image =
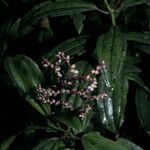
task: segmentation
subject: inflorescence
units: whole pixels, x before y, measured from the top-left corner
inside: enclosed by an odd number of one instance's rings
[[[75,64],[70,64],[70,59],[71,59],[69,55],[65,55],[63,52],[59,52],[56,56],[56,61],[53,63],[49,62],[47,59],[43,59],[42,63],[43,67],[53,69],[55,73],[57,80],[57,84],[53,85],[48,88],[43,88],[40,84],[37,88],[38,98],[42,103],[48,103],[51,105],[57,106],[60,105],[72,111],[75,109],[72,103],[73,102],[71,102],[67,100],[63,100],[60,98],[62,94],[76,95],[81,97],[83,100],[84,106],[80,112],[79,113],[79,117],[82,119],[89,113],[92,108],[92,101],[94,100],[98,101],[102,99],[108,95],[105,93],[101,93],[97,95],[94,95],[95,91],[98,86],[97,80],[95,76],[100,74],[101,70],[105,68],[105,63],[103,60],[101,64],[100,64],[96,66],[96,69],[90,70],[88,74],[84,75],[80,75],[78,69],[77,69]],[[87,86],[82,89],[77,88],[76,84],[77,86],[78,81],[80,81],[88,83]],[[68,71],[64,72],[64,68],[61,66],[66,65],[68,69],[66,70]]]

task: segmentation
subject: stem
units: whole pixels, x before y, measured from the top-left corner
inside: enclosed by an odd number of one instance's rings
[[[113,11],[111,14],[111,18],[113,26],[116,26],[115,13]]]
[[[109,5],[107,0],[104,0],[104,1],[109,12],[111,16],[112,24],[114,26],[116,26],[115,14],[114,10],[109,6],[111,5]]]
[[[105,3],[107,8],[110,13],[112,12],[112,10],[110,6],[111,5],[109,5],[107,0],[104,0]]]

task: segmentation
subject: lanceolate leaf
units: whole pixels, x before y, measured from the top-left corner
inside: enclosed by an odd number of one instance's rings
[[[99,80],[99,88],[99,92],[107,92],[108,96],[107,98],[103,100],[98,102],[98,107],[100,122],[109,130],[117,134],[117,132],[124,120],[124,114],[126,103],[126,99],[128,88],[127,78],[123,70],[124,62],[126,54],[126,47],[127,43],[124,37],[117,28],[111,28],[109,32],[99,37],[96,48],[95,53],[97,57],[98,61],[100,61],[104,60],[106,64],[106,69],[103,70],[102,75]]]
[[[118,14],[123,11],[125,11],[129,8],[142,4],[145,4],[149,2],[146,0],[124,0],[122,3],[120,8],[118,12],[116,13]]]
[[[134,57],[132,56],[126,56],[125,61],[125,65],[128,64],[136,64],[141,62],[141,59],[139,57],[135,56]]]
[[[79,35],[81,33],[84,27],[83,21],[87,18],[86,17],[84,14],[80,13],[76,14],[75,14],[71,16],[73,18],[75,27]]]
[[[126,35],[127,36],[127,40],[132,41],[138,42],[141,43],[150,44],[150,32],[139,33],[135,32],[132,32]]]
[[[98,9],[94,4],[83,1],[71,1],[67,0],[69,1],[62,1],[56,2],[46,1],[36,6],[27,14],[22,18],[22,25],[27,24],[33,23],[40,19],[41,18],[47,16],[53,17],[66,15],[70,15],[86,11],[96,10]]]
[[[141,73],[143,71],[141,69],[133,65],[130,65],[128,64],[124,66],[125,72],[128,73]]]
[[[35,88],[35,87],[43,82],[44,78],[42,73],[39,68],[37,64],[29,58],[25,56],[21,55],[18,55],[14,57],[13,58],[9,57],[5,60],[5,68],[8,73],[13,81],[14,81],[15,85],[19,88],[20,92],[24,93],[28,93],[31,89]]]
[[[108,77],[111,83],[114,79],[118,78],[117,77],[117,74],[119,74],[121,70],[120,70],[123,64],[124,59],[126,54],[126,41],[123,36],[120,32],[119,29],[115,28],[111,28],[109,32],[108,33],[101,36],[98,39],[96,47],[95,54],[96,55],[99,62],[100,62],[104,60],[107,65],[108,75]],[[111,73],[111,78],[110,76]]]
[[[65,111],[61,112],[61,113],[56,119],[62,122],[68,126],[72,128],[78,130],[76,131],[80,131],[80,130],[82,127],[82,123],[78,116],[75,116],[75,114],[69,111]]]
[[[51,62],[55,60],[55,57],[54,57],[59,51],[63,51],[64,53],[69,55],[71,56],[76,55],[80,55],[84,53],[85,51],[85,45],[87,41],[87,37],[83,36],[82,37],[74,38],[69,39],[65,41],[59,45],[55,47],[47,54],[46,53],[44,57],[48,59],[50,62],[51,60]]]
[[[140,48],[140,50],[147,54],[150,54],[150,45],[142,45]]]
[[[150,100],[149,96],[143,89],[139,88],[138,88],[136,92],[136,97],[135,99],[136,107],[138,114],[139,119],[142,126],[149,135],[150,133],[150,121],[149,117],[150,111]]]
[[[43,75],[40,69],[36,63],[34,61],[27,57],[23,55],[17,55],[17,56],[10,58],[12,57],[8,57],[5,61],[5,69],[8,73],[10,77],[14,83],[14,85],[18,88],[19,92],[30,104],[32,106],[43,115],[50,114],[50,108],[47,107],[45,103],[45,105],[39,104],[36,100],[35,102],[35,97],[34,97],[32,92],[36,90],[36,88],[38,85],[43,83],[44,79]]]
[[[11,146],[11,145],[15,139],[16,137],[17,136],[12,136],[10,137],[1,143],[0,148],[0,150],[9,150]]]
[[[144,150],[132,142],[126,139],[120,138],[117,142],[121,145],[128,149],[129,150]]]
[[[39,33],[37,40],[38,43],[40,43],[44,41],[53,36],[53,32],[51,28],[47,29],[41,29],[41,31]]]
[[[25,95],[25,100],[34,108],[43,115],[50,115],[51,114],[51,110],[49,105],[47,104],[41,104],[35,101],[35,98],[34,98],[29,95],[27,95],[26,97]]]
[[[137,83],[137,85],[138,83],[140,87],[141,86],[146,92],[150,93],[149,89],[142,80],[142,79],[135,74],[131,73],[128,75],[128,79]]]

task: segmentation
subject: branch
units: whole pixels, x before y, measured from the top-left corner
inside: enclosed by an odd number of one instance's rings
[[[108,15],[110,13],[107,11],[105,11],[98,8],[97,10],[102,13]]]

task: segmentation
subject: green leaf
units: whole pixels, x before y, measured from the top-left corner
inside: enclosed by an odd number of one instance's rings
[[[75,27],[77,32],[78,32],[79,35],[82,31],[84,27],[83,21],[87,18],[86,17],[84,14],[80,13],[79,14],[71,15],[72,19],[73,17]]]
[[[10,137],[9,138],[2,142],[0,146],[0,150],[9,150],[11,146],[11,144],[12,144],[16,137],[15,135]]]
[[[47,29],[42,29],[39,33],[38,37],[37,38],[37,42],[40,43],[44,41],[53,36],[53,32],[51,28]]]
[[[80,118],[76,116],[73,112],[68,111],[65,111],[61,112],[61,114],[57,117],[55,118],[58,120],[61,122],[62,122],[68,126],[72,128],[78,130],[76,131],[80,131],[80,130],[82,127],[82,123],[80,119],[78,119]]]
[[[133,143],[125,139],[120,139],[117,141],[116,142],[109,139],[105,138],[102,136],[97,132],[92,132],[94,133],[89,133],[85,134],[82,138],[82,143],[85,149],[86,150],[143,150],[140,147]]]
[[[21,19],[20,18],[16,20],[18,21],[16,21],[11,25],[10,29],[8,29],[7,33],[13,37],[17,37],[18,35],[18,31],[20,24]]]
[[[147,92],[150,93],[149,89],[142,80],[142,79],[135,74],[131,73],[128,75],[128,79],[135,82],[140,86]]]
[[[36,86],[43,83],[44,79],[43,75],[40,69],[36,63],[31,59],[23,55],[18,55],[14,57],[10,57],[6,58],[5,63],[5,69],[8,73],[14,84],[18,89],[20,94],[25,98],[28,103],[32,106],[39,112],[44,115],[50,114],[50,107],[45,104],[39,104],[36,100],[35,102],[35,98],[33,95],[33,89],[35,92]]]
[[[117,14],[117,16],[120,12],[125,11],[129,8],[142,4],[145,4],[149,2],[146,0],[124,0],[121,5],[121,6],[118,11]]]
[[[43,140],[33,148],[31,149],[34,150],[50,150],[50,149],[54,150],[58,150],[62,148],[64,148],[64,143],[60,140],[57,138],[51,138],[49,139],[45,139]]]
[[[132,142],[126,139],[120,138],[117,142],[121,145],[128,149],[129,150],[144,150]]]
[[[127,36],[126,34],[127,40],[141,43],[150,44],[150,32],[139,33],[135,32],[130,32],[132,33],[128,33]]]
[[[107,66],[108,73],[108,77],[111,83],[114,79],[118,78],[117,77],[117,74],[119,74],[121,70],[123,63],[123,62],[125,58],[126,48],[127,44],[125,39],[123,35],[119,30],[118,28],[114,28],[112,27],[107,34],[104,34],[99,37],[96,46],[95,54],[96,56],[98,61],[100,62],[104,60]],[[110,76],[111,73],[111,78]]]
[[[27,24],[31,24],[37,21],[41,18],[46,16],[55,17],[59,16],[70,15],[86,11],[97,10],[99,9],[94,5],[94,4],[83,1],[71,1],[67,0],[69,1],[62,1],[56,2],[46,1],[41,3],[37,5],[22,18],[22,25]]]
[[[82,142],[83,146],[85,149],[86,150],[130,150],[128,149],[114,141],[111,140],[103,137],[97,132],[92,132],[94,133],[89,133],[85,134],[82,138]]]
[[[85,51],[85,45],[87,41],[87,37],[84,36],[76,38],[72,38],[70,39],[65,41],[59,45],[55,47],[48,53],[43,56],[48,59],[48,60],[52,62],[53,61],[55,60],[55,56],[59,51],[63,51],[66,54],[71,56],[76,55],[80,55],[84,53]]]
[[[47,119],[47,124],[49,128],[47,131],[48,132],[54,132],[58,131],[56,132],[60,131],[64,132],[64,128],[63,130],[62,128],[58,122],[52,122],[51,120]]]
[[[128,73],[141,73],[143,71],[141,69],[133,65],[125,64],[127,65],[124,65],[125,72]]]
[[[136,64],[141,62],[141,59],[139,57],[135,56],[134,57],[132,56],[126,56],[125,61],[125,65],[126,63],[129,64]]]
[[[1,0],[1,1],[4,5],[9,6],[8,2],[4,0]]]
[[[44,79],[43,75],[37,64],[34,61],[27,57],[23,55],[18,55],[12,58],[10,57],[6,58],[5,63],[5,69],[8,73],[11,78],[16,86],[20,91],[22,93],[27,93],[32,89],[36,88],[36,86],[42,83]]]
[[[18,19],[14,22],[15,21],[10,20],[6,22],[2,25],[1,29],[0,33],[1,31],[1,35],[0,36],[4,36],[0,38],[4,38],[3,39],[8,37],[9,36],[14,37],[12,38],[16,38],[18,35],[18,31],[20,23],[21,18],[20,20],[20,18]]]
[[[41,104],[34,100],[36,99],[32,97],[33,96],[28,95],[24,97],[25,99],[32,107],[43,115],[46,116],[51,114],[51,109],[49,105],[50,104]]]
[[[142,126],[149,135],[150,135],[150,118],[149,120],[150,116],[149,118],[150,112],[150,100],[149,96],[143,89],[139,88],[138,88],[136,92],[136,97],[135,99],[136,107],[138,114],[139,119]]]
[[[118,28],[111,28],[108,33],[101,35],[98,39],[95,52],[97,59],[100,63],[103,59],[104,60],[106,64],[106,69],[103,69],[103,70],[99,79],[99,85],[98,92],[103,93],[101,92],[106,92],[108,96],[108,97],[103,100],[102,100],[97,103],[98,111],[98,118],[100,119],[100,123],[106,127],[104,128],[106,128],[112,132],[117,133],[124,120],[124,114],[126,103],[126,98],[128,90],[128,84],[126,75],[124,73],[124,69],[123,69],[125,61],[127,42],[124,36],[119,30]]]
[[[150,46],[148,45],[142,45],[140,48],[140,50],[147,54],[150,54]]]
[[[28,135],[29,135],[36,132],[38,130],[43,130],[47,132],[54,133],[58,132],[58,128],[54,126],[55,127],[45,126],[30,126],[25,129],[25,134]]]

